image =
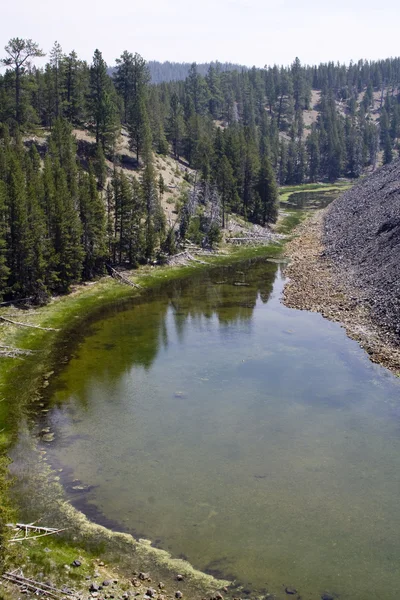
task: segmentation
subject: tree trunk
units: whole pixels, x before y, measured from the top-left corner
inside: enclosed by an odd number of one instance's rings
[[[20,68],[18,64],[15,71],[16,77],[16,120],[19,125],[20,123]]]

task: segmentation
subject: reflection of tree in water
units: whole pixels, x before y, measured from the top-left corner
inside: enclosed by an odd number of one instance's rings
[[[169,311],[172,315],[178,341],[182,342],[188,322],[217,318],[220,325],[225,326],[240,322],[250,322],[258,296],[265,304],[270,296],[278,265],[257,260],[236,266],[214,269],[187,279],[174,281],[151,293],[145,302],[139,302],[132,308],[106,316],[90,327],[77,349],[77,355],[62,374],[55,380],[51,391],[55,400],[61,402],[72,395],[78,398],[83,404],[87,403],[89,391],[94,385],[106,387],[111,395],[123,375],[129,373],[134,365],[149,370],[162,347],[167,348],[169,341]]]
[[[201,277],[193,278],[187,281],[176,281],[168,290],[171,305],[174,311],[175,322],[178,335],[182,339],[186,321],[190,318],[196,319],[217,317],[220,324],[228,325],[238,322],[251,320],[258,295],[265,304],[270,297],[277,268],[277,265],[263,261],[249,261],[248,263],[212,270]]]

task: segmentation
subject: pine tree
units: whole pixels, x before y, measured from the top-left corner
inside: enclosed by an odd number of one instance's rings
[[[147,145],[151,144],[151,132],[150,127],[144,93],[138,100],[131,104],[128,119],[128,128],[130,139],[130,148],[136,155],[136,159],[139,165],[139,160]]]
[[[115,206],[113,188],[111,183],[109,182],[106,189],[106,212],[107,216],[106,231],[106,239],[108,251],[108,256],[111,261],[113,258],[115,263],[115,223],[114,218]]]
[[[133,94],[135,94],[135,63],[133,54],[126,51],[124,51],[120,58],[116,59],[117,68],[116,68],[113,76],[116,89],[123,101],[123,123],[126,124],[128,120],[129,109]]]
[[[55,253],[54,258],[58,282],[57,289],[60,291],[66,292],[70,289],[70,285],[80,281],[82,273],[84,256],[84,252],[81,241],[82,237],[82,226],[73,196],[68,188],[67,176],[56,158],[53,168],[55,189],[55,203],[54,210],[55,224],[54,247]]]
[[[182,107],[176,93],[171,96],[170,105],[170,111],[167,123],[167,139],[171,142],[173,154],[175,159],[179,159],[182,147],[182,141],[184,128],[183,113]]]
[[[38,44],[34,42],[30,39],[12,38],[5,47],[5,50],[8,55],[7,57],[0,60],[1,65],[13,67],[15,79],[15,117],[17,124],[21,124],[22,120],[21,109],[21,100],[22,78],[29,63],[30,59],[44,56],[43,51],[39,48]]]
[[[129,73],[130,81],[130,94],[127,100],[128,104],[126,111],[126,118],[131,150],[135,152],[137,161],[139,164],[139,159],[144,151],[147,144],[151,144],[151,132],[148,112],[147,109],[147,86],[149,79],[149,74],[145,60],[137,53],[133,56]]]
[[[29,278],[24,286],[36,304],[43,304],[47,302],[48,296],[46,281],[47,264],[46,259],[45,230],[46,226],[45,219],[41,204],[41,200],[43,196],[43,184],[41,174],[41,167],[39,154],[34,146],[32,146],[27,157],[26,162],[27,200],[27,207],[29,234],[28,244],[29,250],[26,259],[26,265],[29,270]]]
[[[97,185],[93,167],[90,165],[88,174],[81,171],[79,178],[79,194],[80,218],[82,225],[82,245],[84,253],[83,268],[83,277],[90,280],[94,275],[103,273],[104,264],[106,257],[106,223],[104,206],[103,201],[97,189]]]
[[[0,299],[2,299],[7,288],[7,283],[10,271],[7,265],[7,252],[6,235],[8,224],[6,205],[6,185],[4,181],[0,180]]]
[[[308,157],[309,179],[313,183],[319,180],[320,159],[319,141],[316,128],[313,126],[310,134],[307,140],[306,144],[308,153]]]
[[[236,193],[237,195],[233,174],[233,170],[225,154],[223,155],[217,167],[216,178],[219,192],[221,197],[222,207],[222,228],[225,228],[225,220],[227,211],[237,203],[236,198]]]
[[[141,187],[137,179],[133,179],[131,186],[131,197],[127,213],[126,233],[127,245],[127,258],[131,266],[135,267],[142,261],[145,254],[145,244],[144,233],[142,223],[145,216],[145,210]]]
[[[88,99],[88,105],[90,116],[92,120],[92,129],[95,134],[97,144],[101,144],[104,151],[109,148],[113,147],[116,135],[118,122],[117,117],[117,109],[111,80],[107,73],[107,66],[100,51],[96,49],[94,53],[93,60],[90,70],[90,89]]]
[[[254,215],[256,221],[260,222],[263,226],[267,223],[272,222],[276,222],[278,214],[278,191],[274,172],[267,156],[264,156],[262,160],[257,182],[256,190],[260,199],[260,210],[259,214]]]
[[[157,233],[161,235],[165,226],[161,214],[157,191],[157,185],[155,179],[153,166],[151,160],[146,160],[145,167],[142,173],[140,182],[143,201],[145,209],[145,222],[144,226],[145,244],[145,257],[148,261],[153,258],[156,245],[156,239]]]
[[[62,81],[62,100],[64,108],[64,113],[69,122],[75,125],[82,125],[86,118],[85,110],[86,106],[85,98],[89,95],[88,85],[89,81],[89,71],[86,63],[79,60],[75,51],[72,51],[69,55],[64,57],[62,61],[62,67],[61,71]]]
[[[391,163],[393,159],[393,155],[392,142],[388,131],[386,134],[384,142],[384,149],[383,164],[387,164]]]
[[[99,190],[104,189],[106,181],[107,175],[107,169],[103,149],[101,144],[96,144],[96,148],[95,157],[93,163],[93,167],[97,180]]]
[[[56,41],[53,46],[50,52],[50,66],[51,66],[54,84],[54,117],[57,118],[62,117],[61,85],[62,77],[63,58],[63,54],[61,45]]]

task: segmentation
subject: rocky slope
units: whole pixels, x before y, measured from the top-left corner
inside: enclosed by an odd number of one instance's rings
[[[368,307],[373,320],[400,341],[400,159],[388,165],[383,167],[340,196],[328,209],[324,221],[323,242],[325,249],[325,256],[336,266],[345,287],[358,289],[358,301]]]

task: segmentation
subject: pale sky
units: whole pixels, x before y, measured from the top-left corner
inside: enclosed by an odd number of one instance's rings
[[[4,56],[3,48],[11,37],[33,38],[48,53],[56,39],[67,54],[74,49],[80,57],[90,62],[95,49],[99,48],[108,64],[112,66],[123,51],[139,52],[146,60],[189,62],[225,61],[261,67],[267,64],[290,64],[297,55],[302,63],[311,64],[333,60],[347,63],[351,60],[387,58],[400,55],[400,2],[396,0],[331,0],[238,0],[118,0],[113,2],[102,0],[36,0],[3,0],[0,24],[0,57]]]

